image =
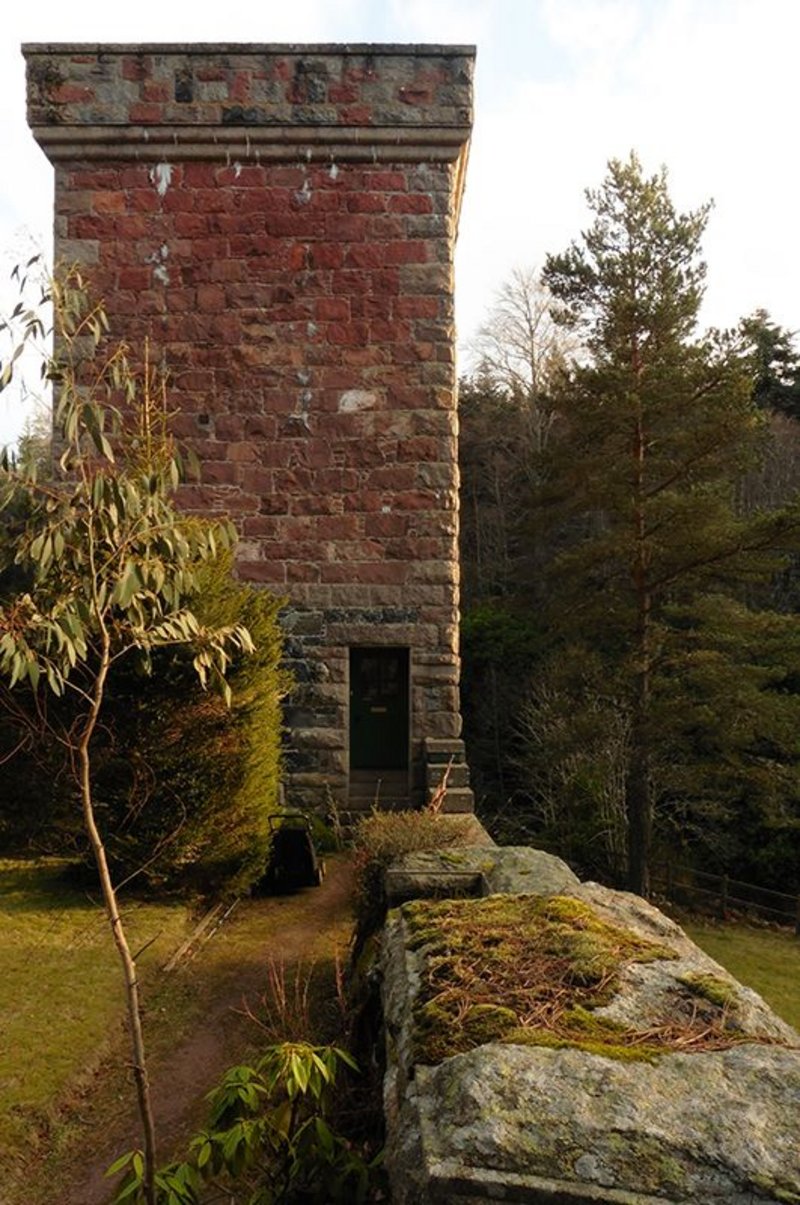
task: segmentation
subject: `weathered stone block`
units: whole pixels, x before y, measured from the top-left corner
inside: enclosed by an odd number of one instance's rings
[[[401,909],[391,913],[383,939],[383,997],[389,1056],[385,1093],[392,1199],[400,1205],[442,1202],[473,1205],[489,1199],[520,1203],[650,1205],[665,1201],[690,1205],[776,1205],[800,1195],[800,1154],[796,1121],[800,1099],[800,1036],[691,942],[678,926],[641,899],[589,884],[579,885],[568,869],[551,858],[537,884],[531,875],[522,890],[553,899],[554,918],[576,915],[574,936],[585,943],[596,925],[614,925],[608,949],[643,941],[642,958],[618,956],[618,964],[598,1002],[582,1012],[582,1037],[548,1043],[544,1022],[511,1016],[516,1025],[502,1041],[477,1037],[434,1066],[417,1058],[421,1021],[417,1006],[427,973],[424,916]],[[387,873],[387,885],[396,897],[445,894],[454,869],[476,872],[475,889],[485,890],[507,851],[451,849],[406,857]],[[527,958],[525,982],[533,1015],[540,1009],[549,980],[536,978],[536,959]],[[521,960],[525,941],[538,950],[535,918],[529,932],[516,930]],[[458,957],[464,936],[447,925],[447,951]],[[603,1046],[592,1028],[609,1024],[617,1046]],[[639,1055],[623,1035],[637,1032],[639,1042],[661,1043]],[[521,859],[531,870],[541,855],[527,849]],[[520,891],[516,871],[506,877],[506,890]],[[462,952],[475,961],[474,948]]]

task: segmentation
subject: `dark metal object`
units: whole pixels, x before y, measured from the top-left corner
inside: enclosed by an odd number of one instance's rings
[[[291,810],[277,813],[269,817],[271,840],[270,856],[266,871],[257,885],[258,890],[272,894],[280,894],[308,886],[319,886],[324,879],[324,863],[318,856],[313,840],[311,823],[308,817],[300,811]]]

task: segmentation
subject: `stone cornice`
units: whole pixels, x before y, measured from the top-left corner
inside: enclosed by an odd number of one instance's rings
[[[34,136],[51,161],[76,159],[127,159],[151,161],[155,158],[248,161],[297,160],[299,156],[310,162],[346,161],[373,162],[402,161],[453,161],[459,158],[470,136],[470,127],[389,127],[304,125],[214,126],[166,125],[81,125],[36,125],[31,128]]]
[[[475,49],[469,46],[347,44],[343,45],[81,44],[25,44],[28,85],[28,119],[35,137],[51,162],[132,161],[154,164],[196,160],[226,163],[280,162],[389,164],[414,162],[455,164],[456,211],[459,205],[472,121],[472,83]]]

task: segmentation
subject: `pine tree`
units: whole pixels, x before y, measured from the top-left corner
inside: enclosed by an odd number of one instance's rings
[[[653,823],[654,677],[659,668],[669,605],[688,601],[732,576],[770,572],[765,554],[795,532],[798,516],[790,511],[738,516],[734,504],[734,482],[758,457],[763,419],[752,399],[752,378],[736,340],[715,334],[700,338],[695,334],[706,272],[699,249],[710,206],[679,214],[670,199],[665,170],[646,178],[635,154],[626,161],[611,161],[602,187],[586,194],[595,219],[589,229],[561,255],[548,257],[543,280],[556,300],[559,320],[584,343],[586,359],[571,370],[558,403],[568,431],[553,450],[543,502],[569,536],[569,547],[558,556],[557,630],[602,648],[615,667],[629,713],[629,734],[625,780],[629,888],[645,895],[648,889]]]

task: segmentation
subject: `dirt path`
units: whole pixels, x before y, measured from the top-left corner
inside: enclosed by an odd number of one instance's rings
[[[299,965],[310,968],[332,962],[337,953],[344,957],[351,930],[351,870],[346,859],[333,859],[322,887],[304,890],[290,897],[244,901],[191,964],[171,974],[175,983],[166,989],[189,994],[202,1011],[182,1033],[159,1035],[156,1022],[156,1040],[151,1045],[150,1072],[161,1159],[168,1159],[203,1122],[205,1111],[203,1098],[228,1067],[246,1058],[259,1039],[260,1029],[243,1014],[243,1001],[255,1010],[266,989],[270,962],[283,963],[290,974]],[[44,1186],[19,1197],[18,1202],[56,1202],[60,1205],[104,1205],[110,1199],[109,1184],[102,1173],[121,1152],[140,1145],[137,1117],[131,1107],[133,1086],[119,1087],[115,1098],[107,1101],[101,1083],[96,1101],[91,1088],[85,1095],[78,1112],[75,1138],[69,1143],[70,1153],[54,1160],[50,1175],[51,1196]]]

